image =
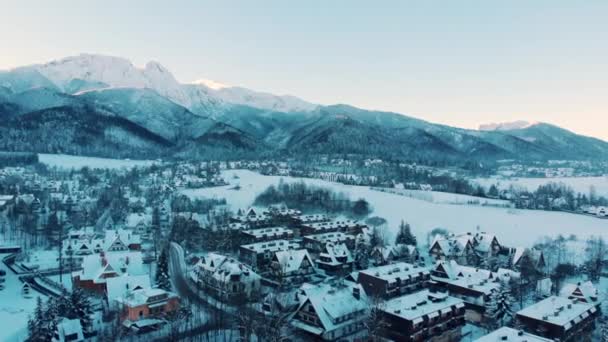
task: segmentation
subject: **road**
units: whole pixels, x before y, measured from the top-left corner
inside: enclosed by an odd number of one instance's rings
[[[199,310],[206,313],[207,320],[205,323],[205,329],[199,330],[196,333],[203,333],[207,331],[215,330],[228,327],[232,325],[232,318],[228,310],[221,310],[212,303],[209,302],[209,298],[196,288],[188,278],[183,248],[178,244],[172,241],[169,251],[169,272],[171,279],[174,288],[181,298],[185,298],[196,306],[194,309]]]

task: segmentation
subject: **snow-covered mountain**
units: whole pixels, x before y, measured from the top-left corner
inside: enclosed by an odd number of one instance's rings
[[[519,122],[483,125],[477,131],[436,124],[397,113],[365,110],[346,105],[319,106],[291,96],[280,96],[207,80],[181,84],[166,68],[153,61],[140,68],[124,58],[85,54],[43,64],[22,67],[0,73],[0,150],[35,150],[41,152],[70,151],[74,153],[90,153],[111,155],[119,151],[125,155],[147,155],[219,156],[223,157],[271,155],[275,153],[292,155],[313,154],[358,154],[371,156],[460,163],[464,160],[488,161],[513,158],[530,160],[553,159],[595,159],[608,160],[608,142],[581,136],[548,124]]]
[[[284,95],[280,96],[239,87],[228,86],[215,81],[203,80],[187,84],[183,84],[177,81],[171,72],[157,62],[152,61],[147,63],[144,67],[138,67],[125,58],[93,54],[80,54],[82,55],[68,57],[44,64],[28,66],[18,69],[19,75],[28,74],[29,83],[36,86],[53,86],[66,93],[76,94],[82,91],[98,90],[104,88],[151,88],[164,97],[197,113],[213,116],[225,106],[235,105],[245,105],[265,110],[287,112],[311,111],[318,106],[293,96]],[[19,87],[16,91],[21,91],[29,88],[27,84]],[[2,84],[2,77],[0,77],[0,87]],[[4,83],[11,84],[10,79]],[[50,84],[44,82],[44,79],[48,80]]]
[[[518,121],[498,123],[481,124],[479,127],[479,131],[506,131],[520,129],[524,129],[532,126],[539,123],[533,123],[526,121],[522,120],[518,120]]]

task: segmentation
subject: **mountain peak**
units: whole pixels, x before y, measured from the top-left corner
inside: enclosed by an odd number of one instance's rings
[[[192,82],[191,83],[191,84],[198,85],[202,85],[208,88],[215,90],[217,90],[225,88],[230,88],[230,86],[213,80],[205,79],[199,79]]]
[[[521,120],[517,120],[519,121],[508,122],[496,123],[482,124],[478,127],[480,131],[507,131],[512,130],[523,129],[531,127],[540,124],[540,122],[532,122]]]

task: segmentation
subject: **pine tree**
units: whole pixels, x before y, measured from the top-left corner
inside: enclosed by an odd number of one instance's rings
[[[167,255],[168,251],[168,247],[164,247],[161,251],[158,261],[157,267],[156,278],[156,283],[159,288],[169,291],[171,290],[171,284],[168,272],[168,257]]]
[[[399,227],[399,231],[396,238],[396,244],[403,244],[416,246],[417,242],[415,236],[412,234],[410,225],[402,220]]]
[[[66,309],[67,307],[66,317],[72,319],[79,319],[81,323],[84,332],[89,332],[92,328],[92,320],[91,316],[93,313],[93,309],[88,297],[83,291],[76,287],[69,296],[64,298]]]
[[[507,325],[512,321],[514,313],[512,308],[515,301],[511,294],[509,284],[505,282],[501,282],[499,287],[491,294],[486,306],[485,316],[487,321],[485,325],[493,330],[498,327]]]

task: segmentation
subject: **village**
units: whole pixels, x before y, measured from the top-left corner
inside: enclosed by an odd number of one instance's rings
[[[306,188],[301,189],[301,206],[281,202],[231,209],[222,198],[190,199],[179,190],[228,186],[221,172],[229,166],[219,162],[182,162],[119,170],[97,169],[63,170],[39,166],[7,167],[0,170],[0,299],[0,320],[13,311],[22,320],[3,339],[42,341],[183,340],[298,341],[316,340],[333,341],[592,341],[608,334],[608,324],[605,317],[607,246],[602,237],[579,242],[573,235],[526,247],[503,244],[501,236],[471,226],[467,233],[453,233],[441,227],[429,232],[427,242],[417,239],[404,216],[393,239],[387,232],[387,220],[372,214],[365,199],[325,198]],[[575,263],[566,257],[569,246],[579,247],[584,244],[585,260]],[[270,168],[266,165],[233,164],[231,168]],[[280,168],[265,172],[281,173]]]

